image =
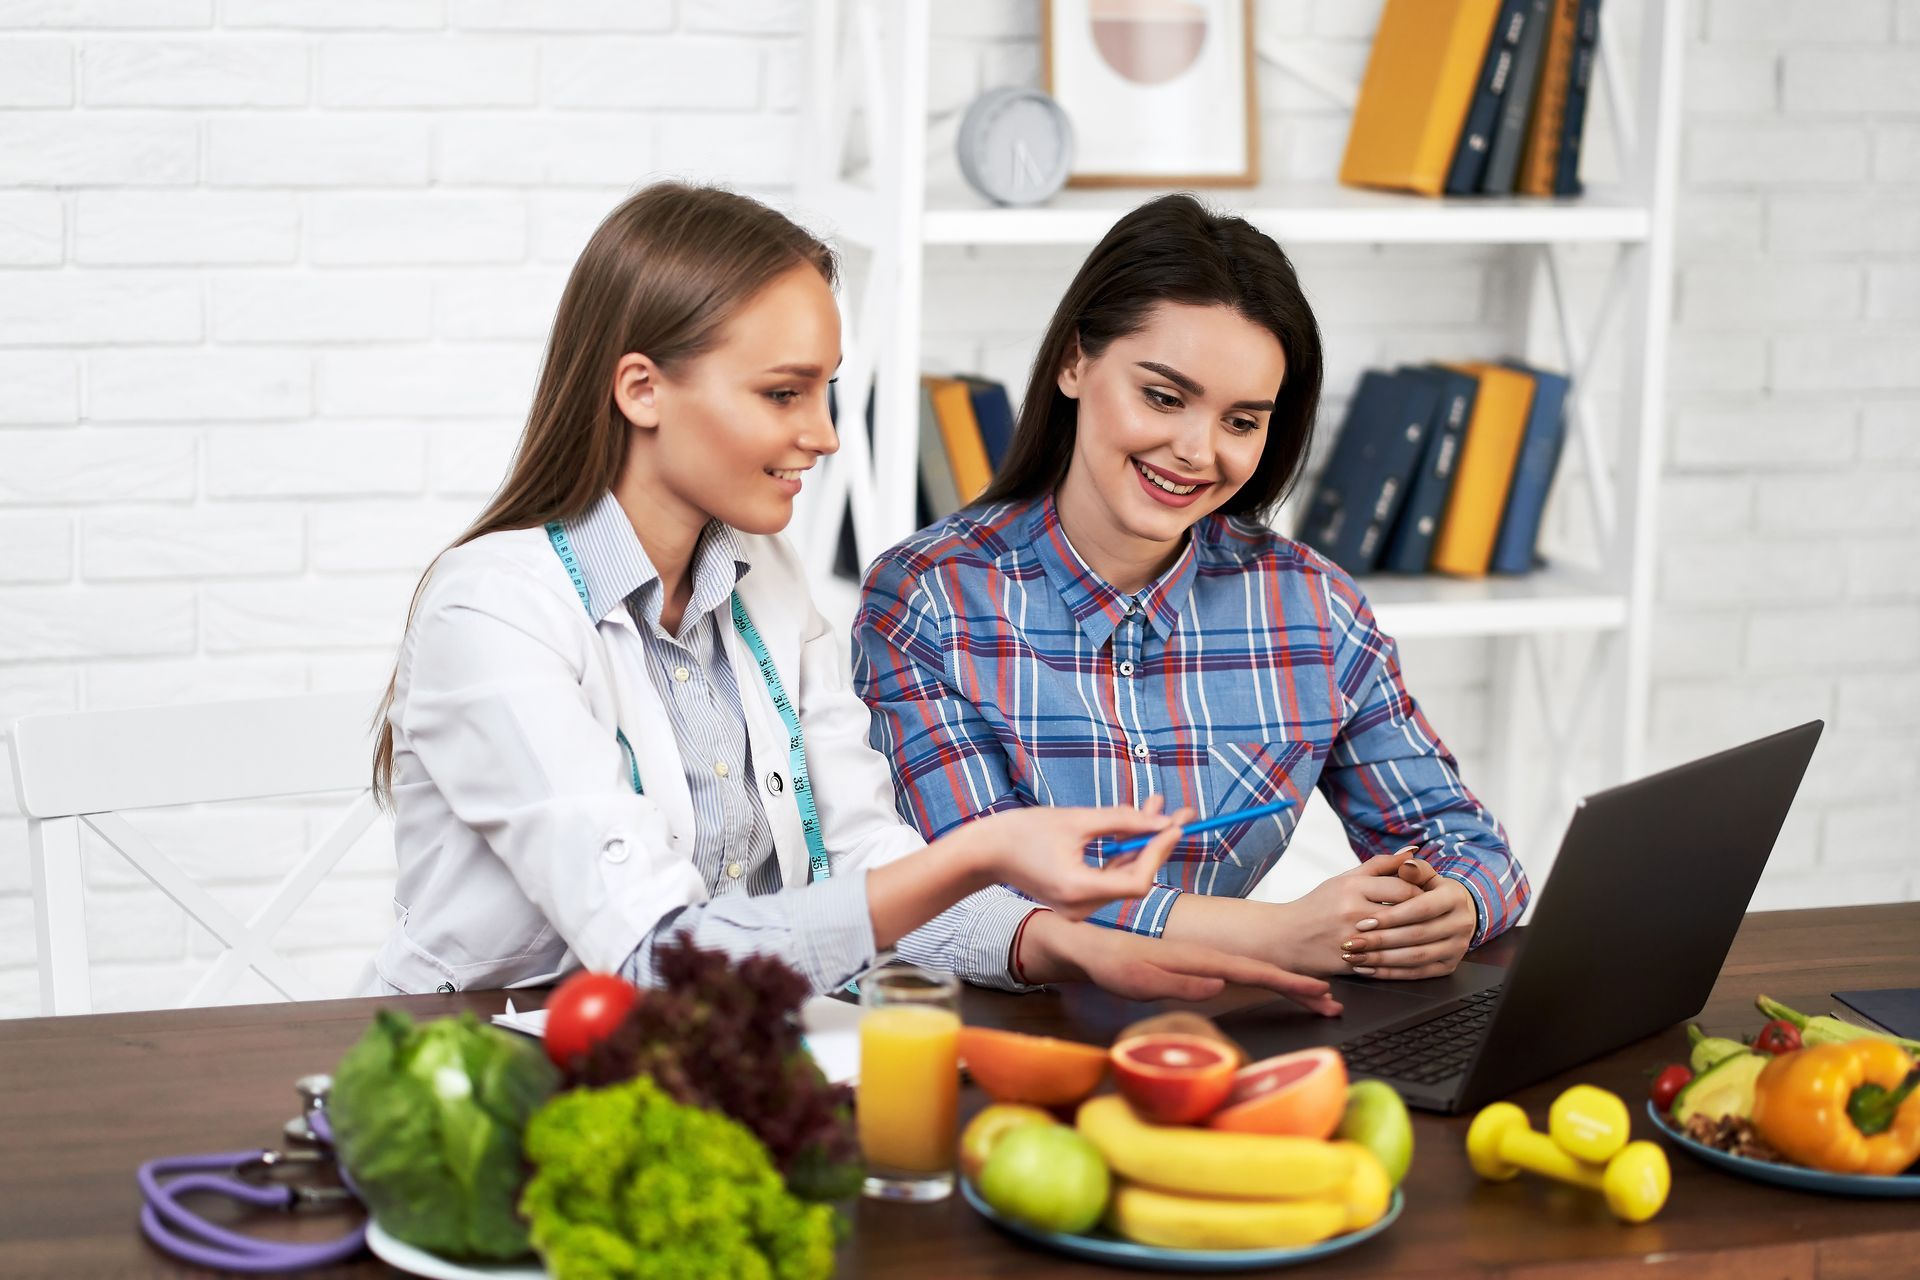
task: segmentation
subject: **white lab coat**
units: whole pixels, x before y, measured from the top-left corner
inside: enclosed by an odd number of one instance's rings
[[[434,567],[402,646],[391,713],[399,869],[395,925],[376,957],[372,990],[430,991],[534,984],[580,965],[611,972],[670,911],[705,900],[708,889],[692,864],[694,812],[668,717],[646,671],[640,634],[624,606],[594,624],[542,528],[491,533],[445,553]],[[920,833],[898,819],[888,764],[868,745],[869,710],[852,691],[840,644],[811,602],[800,561],[784,538],[736,534],[741,557],[752,565],[737,587],[802,721],[815,801],[835,874],[882,865],[923,847]],[[789,767],[788,736],[749,647],[725,617],[720,622],[741,694],[754,766],[785,885],[806,885],[810,866]],[[646,795],[633,794],[615,728],[623,729],[636,754]]]

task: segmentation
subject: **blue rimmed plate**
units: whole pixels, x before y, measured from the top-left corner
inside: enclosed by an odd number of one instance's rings
[[[1356,1246],[1386,1230],[1399,1216],[1405,1203],[1403,1193],[1397,1188],[1386,1213],[1371,1226],[1308,1246],[1249,1250],[1184,1250],[1141,1245],[1108,1234],[1082,1235],[1042,1231],[1011,1220],[986,1203],[969,1180],[960,1181],[964,1197],[973,1208],[1000,1229],[1020,1239],[1078,1258],[1137,1269],[1189,1272],[1222,1272],[1303,1264]]]
[[[1674,1128],[1649,1100],[1647,1107],[1649,1116],[1666,1139],[1699,1159],[1747,1178],[1801,1190],[1836,1195],[1889,1198],[1920,1198],[1920,1172],[1888,1176],[1833,1173],[1799,1166],[1758,1160],[1717,1150],[1702,1143]]]

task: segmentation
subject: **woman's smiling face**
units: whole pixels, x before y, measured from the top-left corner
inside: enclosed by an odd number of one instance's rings
[[[1063,513],[1073,511],[1069,531],[1116,553],[1125,545],[1136,555],[1154,548],[1176,552],[1188,528],[1224,505],[1255,472],[1266,445],[1270,413],[1287,368],[1284,350],[1273,332],[1227,307],[1159,303],[1136,332],[1114,340],[1097,359],[1077,354],[1058,376],[1059,390],[1079,403],[1073,454],[1058,497]]]

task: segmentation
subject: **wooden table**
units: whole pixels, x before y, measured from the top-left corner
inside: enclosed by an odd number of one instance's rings
[[[297,1108],[291,1083],[298,1075],[329,1068],[362,1031],[377,1001],[345,1001],[0,1022],[0,1276],[73,1277],[195,1274],[152,1251],[136,1231],[135,1164],[157,1155],[260,1146]],[[1920,1202],[1852,1200],[1795,1192],[1728,1176],[1673,1151],[1674,1190],[1664,1214],[1639,1228],[1617,1225],[1594,1198],[1526,1176],[1509,1184],[1483,1185],[1471,1173],[1462,1150],[1467,1119],[1419,1116],[1406,1212],[1393,1229],[1353,1250],[1315,1264],[1305,1275],[1482,1276],[1575,1279],[1628,1273],[1704,1277],[1886,1277],[1920,1275]],[[1751,999],[1763,992],[1808,1012],[1827,1012],[1833,989],[1920,985],[1920,903],[1753,915],[1746,920],[1700,1021],[1709,1031],[1737,1034],[1759,1026]],[[1119,1274],[1027,1248],[999,1234],[958,1199],[931,1208],[858,1203],[839,1274],[941,1280],[962,1277]],[[1677,1026],[1516,1097],[1540,1123],[1558,1089],[1581,1080],[1617,1090],[1638,1109],[1652,1070],[1685,1056],[1684,1032]],[[968,991],[968,1019],[1044,1031],[1066,1027],[1073,999]],[[417,1016],[501,1009],[499,992],[393,1000]],[[345,1277],[394,1274],[369,1258],[323,1273]],[[340,1217],[299,1224],[308,1238],[334,1233]],[[1478,957],[1498,962],[1511,948],[1502,940]],[[1653,1136],[1643,1111],[1635,1109],[1635,1136]],[[290,1236],[284,1216],[266,1224]]]

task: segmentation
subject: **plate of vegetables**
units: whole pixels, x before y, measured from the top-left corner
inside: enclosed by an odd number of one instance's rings
[[[1829,1017],[1810,1017],[1761,995],[1755,1004],[1770,1019],[1751,1043],[1707,1035],[1690,1025],[1690,1063],[1669,1067],[1657,1077],[1647,1110],[1668,1140],[1707,1163],[1748,1178],[1809,1191],[1854,1196],[1920,1199],[1920,1044]]]

